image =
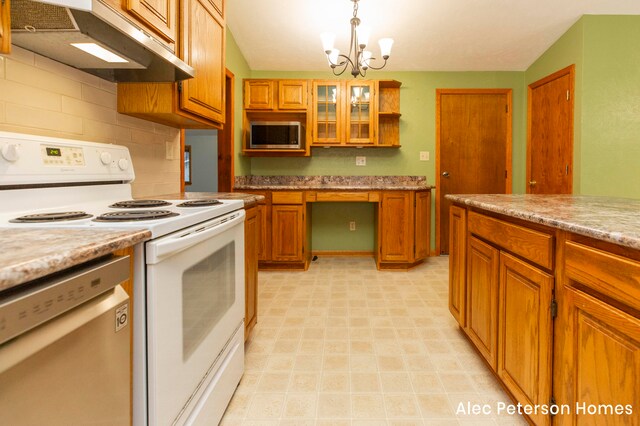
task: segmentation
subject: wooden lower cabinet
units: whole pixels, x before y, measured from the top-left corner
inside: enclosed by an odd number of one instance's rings
[[[565,293],[564,302],[567,306],[568,316],[566,324],[566,334],[568,338],[562,350],[561,365],[566,371],[568,381],[559,384],[566,387],[566,393],[559,397],[558,403],[567,404],[571,409],[571,415],[560,416],[558,423],[565,425],[638,425],[640,420],[640,319],[624,312],[590,295],[570,287]],[[587,411],[580,412],[577,407],[591,407],[595,410],[593,414]],[[623,414],[612,413],[610,406],[622,410]]]
[[[562,283],[558,297],[559,314],[556,323],[556,340],[554,366],[554,395],[558,404],[567,405],[572,408],[571,413],[556,416],[556,425],[640,425],[640,285],[640,251],[625,248],[571,235],[563,244],[564,254],[560,275]],[[580,411],[575,407],[591,408],[594,412]],[[620,414],[610,411],[621,410]]]
[[[270,257],[271,237],[270,214],[270,210],[269,206],[260,203],[256,208],[257,219],[259,224],[258,243],[257,255],[259,261],[268,260]]]
[[[468,240],[468,250],[466,288],[466,322],[464,330],[477,349],[494,371],[497,367],[497,320],[498,312],[497,308],[498,296],[499,264],[499,250],[472,236]]]
[[[275,261],[298,262],[304,261],[304,205],[273,205],[271,210],[272,228],[271,260]]]
[[[552,276],[507,253],[500,252],[500,270],[498,311],[497,374],[519,403],[532,406],[549,404],[551,397],[552,328],[553,323],[550,311],[554,281]],[[536,425],[549,425],[551,419],[549,415],[540,413],[529,415]]]
[[[403,191],[392,192],[382,192],[382,195],[379,210],[379,250],[381,262],[395,262],[393,261],[405,262],[412,257],[412,248],[413,239],[410,235],[412,228],[413,215],[411,201],[411,192]]]
[[[466,292],[466,249],[467,245],[466,240],[466,210],[462,208],[452,205],[450,209],[450,216],[449,223],[450,227],[449,238],[449,310],[461,327],[465,328],[466,322],[466,302],[465,298]]]
[[[534,425],[640,425],[640,251],[499,215],[477,211],[473,208],[453,205],[450,211],[450,310],[478,351],[516,402],[526,407],[543,407],[525,417]],[[552,417],[548,411],[554,404],[558,414]]]
[[[407,268],[416,264],[430,255],[430,229],[431,195],[430,191],[382,191],[377,214],[377,230],[378,234],[377,243],[377,264],[379,269]]]
[[[245,341],[247,340],[253,328],[257,323],[258,301],[258,253],[260,229],[260,220],[258,216],[259,206],[255,206],[246,210],[245,224],[244,228],[245,258]]]

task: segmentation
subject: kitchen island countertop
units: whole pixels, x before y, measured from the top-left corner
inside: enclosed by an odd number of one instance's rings
[[[10,228],[0,228],[0,292],[18,285],[80,264],[149,239],[152,234],[146,230],[86,229],[64,228],[30,228],[26,229]]]
[[[640,200],[600,196],[570,195],[541,195],[525,194],[521,195],[503,194],[493,194],[471,195],[464,194],[460,195],[446,195],[446,198],[460,204],[540,224],[635,249],[640,249]]]

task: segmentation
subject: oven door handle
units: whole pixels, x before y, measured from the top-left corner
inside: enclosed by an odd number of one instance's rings
[[[239,210],[232,213],[195,226],[186,230],[157,240],[147,244],[147,264],[155,264],[170,256],[187,249],[199,243],[214,237],[244,222],[245,214],[245,210]]]

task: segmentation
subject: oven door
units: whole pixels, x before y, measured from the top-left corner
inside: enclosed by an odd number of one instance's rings
[[[147,308],[148,404],[149,424],[164,425],[174,422],[194,400],[199,398],[210,379],[216,372],[210,370],[243,320],[244,310],[244,209],[146,243],[147,283]]]

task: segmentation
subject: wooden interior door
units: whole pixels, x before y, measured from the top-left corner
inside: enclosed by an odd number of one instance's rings
[[[529,85],[528,92],[528,123],[527,146],[527,193],[540,194],[571,194],[573,177],[573,122],[574,74],[575,66],[571,65]]]
[[[445,254],[449,252],[449,212],[450,202],[443,197],[448,194],[511,193],[511,109],[512,89],[436,89],[436,186],[437,190],[436,207],[436,248],[439,253]]]

